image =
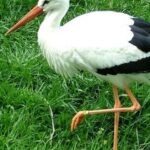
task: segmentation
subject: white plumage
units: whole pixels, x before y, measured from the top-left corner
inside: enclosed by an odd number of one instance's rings
[[[67,23],[63,26],[60,25],[61,20],[67,11],[69,7],[69,0],[52,0],[45,9],[48,13],[39,29],[38,36],[38,41],[41,48],[44,54],[47,59],[50,66],[54,68],[56,72],[65,76],[71,76],[75,73],[80,69],[88,70],[89,71],[96,75],[96,76],[109,81],[121,87],[123,82],[127,83],[134,79],[135,80],[140,80],[144,81],[149,82],[146,75],[142,73],[134,75],[119,74],[115,75],[101,75],[96,73],[96,68],[107,68],[129,62],[138,60],[142,58],[149,57],[150,53],[146,53],[140,50],[134,45],[129,42],[134,36],[131,30],[130,26],[134,24],[133,17],[123,13],[114,12],[110,11],[101,11],[93,12],[79,16]],[[39,5],[41,8],[41,3]],[[53,9],[53,12],[50,10]],[[53,5],[51,3],[53,2]]]

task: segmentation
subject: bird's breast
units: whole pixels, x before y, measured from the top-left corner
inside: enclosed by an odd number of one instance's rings
[[[74,75],[77,71],[78,70],[75,59],[76,59],[77,56],[74,55],[78,55],[70,48],[70,49],[65,45],[62,43],[55,40],[54,39],[54,35],[52,40],[51,38],[47,39],[39,38],[38,41],[41,49],[44,56],[47,60],[51,68],[55,70],[58,73],[66,77],[66,76],[70,76]]]

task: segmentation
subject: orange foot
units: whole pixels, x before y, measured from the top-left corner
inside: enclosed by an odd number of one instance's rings
[[[72,131],[76,128],[79,123],[81,123],[84,117],[84,116],[88,114],[88,111],[81,111],[79,112],[73,117],[71,125],[71,131]]]

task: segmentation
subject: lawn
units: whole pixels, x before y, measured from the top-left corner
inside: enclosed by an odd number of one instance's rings
[[[41,16],[14,33],[6,37],[4,34],[8,29],[10,27],[36,4],[37,0],[1,0],[0,3],[0,149],[3,150],[48,150],[46,149],[55,150],[110,150],[113,143],[113,114],[109,114],[86,117],[84,121],[74,132],[70,132],[70,125],[72,117],[80,110],[90,109],[107,108],[113,107],[113,96],[110,84],[99,80],[87,72],[82,73],[70,79],[65,79],[50,69],[46,61],[43,57],[37,43],[37,30],[44,16],[44,15]],[[120,150],[150,150],[150,91],[149,86],[135,83],[131,88],[134,93],[138,98],[143,110],[139,112],[121,114],[119,137],[119,146]],[[114,10],[124,12],[150,21],[150,0],[71,0],[70,10],[63,20],[63,24],[78,15],[95,10]],[[131,105],[120,89],[122,103],[126,105]]]

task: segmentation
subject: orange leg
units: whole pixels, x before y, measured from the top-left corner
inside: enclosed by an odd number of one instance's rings
[[[130,108],[134,111],[138,111],[142,108],[141,107],[139,103],[131,91],[126,84],[125,86],[124,84],[124,88],[132,103],[133,104]]]
[[[114,127],[114,137],[113,150],[118,150],[118,136],[119,122],[120,112],[115,112]],[[115,102],[114,108],[120,108],[121,107],[120,98],[119,100],[118,90],[116,86],[114,84],[113,86],[113,90]]]
[[[113,90],[114,94],[115,104],[114,108],[110,109],[96,110],[91,110],[81,111],[79,112],[73,117],[71,125],[71,131],[73,131],[82,120],[83,120],[84,116],[89,115],[99,114],[108,113],[115,113],[114,128],[114,145],[113,150],[117,150],[118,148],[117,149],[118,141],[118,131],[119,121],[119,117],[121,112],[128,112],[139,111],[141,108],[140,104],[138,102],[130,90],[127,85],[124,85],[124,88],[131,101],[133,105],[130,107],[124,107],[120,108],[121,106],[119,98],[118,93],[117,87],[113,85]]]
[[[105,113],[109,113],[122,112],[130,112],[139,111],[141,108],[140,104],[138,102],[128,87],[125,85],[124,87],[126,92],[130,99],[133,104],[131,107],[114,108],[110,109],[94,110],[87,110],[78,112],[73,118],[72,121],[71,126],[71,130],[75,129],[77,127],[78,123],[79,123],[83,120],[84,116],[89,115],[101,114]]]

